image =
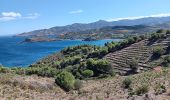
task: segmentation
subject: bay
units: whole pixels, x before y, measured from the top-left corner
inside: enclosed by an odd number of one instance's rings
[[[73,40],[54,41],[52,42],[44,42],[26,43],[20,43],[26,38],[18,37],[0,37],[0,64],[7,67],[25,67],[36,62],[37,61],[53,53],[58,52],[64,48],[70,46],[74,46],[84,44],[88,44],[100,46],[104,46],[104,44],[108,42],[114,41],[116,42],[121,40],[119,39],[111,39],[103,40],[91,41]]]

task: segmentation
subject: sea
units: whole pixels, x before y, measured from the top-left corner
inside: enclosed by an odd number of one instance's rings
[[[2,65],[6,67],[25,67],[29,66],[29,65],[34,63],[47,56],[56,52],[58,52],[64,48],[68,47],[69,46],[73,46],[85,44],[95,45],[100,46],[104,46],[105,43],[113,41],[117,42],[121,40],[122,39],[111,39],[92,41],[72,40],[53,41],[51,42],[32,42],[34,43],[22,42],[26,38],[20,37],[13,37],[10,36],[6,37],[0,37],[0,65]]]

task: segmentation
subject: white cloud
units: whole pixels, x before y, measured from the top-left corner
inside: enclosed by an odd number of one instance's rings
[[[153,17],[166,17],[170,16],[170,13],[164,13],[160,14],[158,14],[147,16],[143,16],[131,17],[119,18],[109,19],[106,21],[113,21],[126,20],[132,20],[144,18]]]
[[[70,10],[69,14],[75,14],[82,13],[84,11],[80,9],[79,10],[71,11]]]
[[[2,12],[0,17],[0,21],[8,21],[13,20],[19,18],[20,18],[23,16],[19,13],[13,12]]]
[[[35,19],[39,17],[41,15],[37,13],[32,13],[34,14],[29,14],[25,17],[22,18],[29,19]]]
[[[40,15],[37,13],[27,14],[29,15],[24,16],[20,13],[16,12],[2,12],[0,15],[0,21],[8,21],[20,19],[35,19],[39,17]]]
[[[20,13],[10,12],[2,12],[2,16],[7,17],[21,17],[21,14]]]

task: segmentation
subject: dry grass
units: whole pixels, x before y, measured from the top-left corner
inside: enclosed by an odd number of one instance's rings
[[[65,92],[57,86],[55,85],[54,80],[53,78],[49,78],[34,76],[36,75],[28,76],[22,76],[11,74],[1,74],[0,79],[0,100],[134,100],[145,100],[143,99],[150,100],[150,99],[157,100],[169,100],[170,98],[170,88],[169,90],[170,84],[170,69],[168,69],[161,72],[154,72],[156,71],[149,72],[128,76],[117,76],[103,79],[87,80],[83,82],[83,86],[82,87],[79,91],[75,91]],[[148,93],[139,96],[135,95],[131,96],[129,95],[130,93],[135,91],[138,87],[142,85],[143,83],[147,84],[149,88],[149,89]],[[131,90],[122,88],[122,84],[123,80],[128,77],[132,79],[132,83],[130,86]],[[167,90],[165,93],[159,94],[156,95],[155,90],[155,86],[159,85],[158,84],[164,85]]]

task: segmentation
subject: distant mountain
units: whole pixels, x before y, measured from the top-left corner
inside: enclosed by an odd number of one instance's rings
[[[79,23],[75,23],[70,25],[62,26],[58,26],[47,29],[35,30],[36,31],[27,32],[17,35],[18,36],[33,36],[31,37],[38,36],[51,36],[55,35],[55,36],[68,33],[69,32],[76,32],[89,30],[94,29],[98,29],[108,26],[126,26],[141,25],[145,25],[150,26],[158,24],[162,24],[168,22],[170,22],[170,17],[147,17],[149,18],[144,18],[132,20],[122,20],[110,22],[102,20],[100,20],[96,22],[85,24]]]

